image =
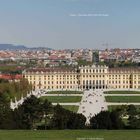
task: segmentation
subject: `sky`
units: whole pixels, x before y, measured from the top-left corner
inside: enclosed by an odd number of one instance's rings
[[[25,45],[29,47],[49,47],[55,49],[85,48],[95,49],[114,48],[140,48],[140,0],[0,0],[0,43],[12,44],[19,45]]]

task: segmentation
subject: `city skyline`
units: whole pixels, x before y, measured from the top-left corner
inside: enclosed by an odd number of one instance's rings
[[[35,0],[26,1],[28,0],[21,1],[15,0],[12,1],[8,0],[0,0],[1,3],[0,8],[0,16],[1,20],[0,27],[1,34],[0,35],[0,43],[25,45],[31,47],[39,47],[39,46],[52,48],[55,49],[82,48],[90,48],[94,49],[101,48],[99,49],[110,48],[139,48],[140,44],[139,38],[140,32],[140,20],[138,19],[140,10],[139,11],[139,7],[140,1],[136,0],[119,0],[115,1],[109,0],[49,0],[41,0],[43,1]]]

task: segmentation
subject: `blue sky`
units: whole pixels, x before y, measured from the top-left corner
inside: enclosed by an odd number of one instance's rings
[[[0,0],[0,43],[7,43],[25,45],[32,47],[44,46],[53,48],[57,49],[72,48],[94,48],[117,48],[115,47],[124,48],[140,48],[140,7],[140,0]],[[77,16],[80,15],[87,15],[89,14],[94,15],[98,15],[96,16]],[[100,14],[101,15],[105,14],[109,16],[99,16],[97,16]],[[75,16],[70,16],[71,14],[75,14]]]

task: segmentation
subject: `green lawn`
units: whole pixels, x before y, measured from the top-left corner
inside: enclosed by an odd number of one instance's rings
[[[79,108],[79,106],[68,105],[66,106],[61,106],[66,109],[77,113],[77,112]]]
[[[106,96],[105,98],[107,103],[108,102],[131,102],[129,103],[134,102],[140,102],[140,96]]]
[[[51,91],[47,92],[47,94],[83,94],[83,92],[81,91]]]
[[[121,107],[121,105],[109,105],[108,108],[109,111],[111,111]]]
[[[50,102],[55,103],[69,103],[80,102],[82,97],[78,96],[47,96],[43,97],[40,98],[44,99],[48,99]]]
[[[4,65],[0,65],[0,71],[3,72],[13,71],[17,70],[17,65],[6,65],[2,64]]]
[[[125,105],[109,105],[108,108],[109,111],[116,110],[114,109],[120,108]],[[136,109],[139,110],[140,110],[140,105],[135,105]]]
[[[102,140],[139,140],[140,138],[140,130],[104,130],[55,130],[37,131],[31,131],[33,130],[25,131],[24,130],[18,131],[19,130],[13,131],[6,130],[4,131],[0,131],[0,140],[81,140]]]
[[[138,91],[107,91],[103,93],[107,94],[140,94],[140,92]]]

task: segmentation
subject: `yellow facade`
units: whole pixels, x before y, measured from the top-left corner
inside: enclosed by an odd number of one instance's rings
[[[30,69],[26,71],[23,72],[23,74],[24,78],[28,79],[29,83],[31,83],[34,89],[55,89],[53,90],[58,89],[76,89],[78,88],[77,77],[77,71],[72,69],[62,69],[58,68],[54,69],[55,68],[51,68],[47,69]]]
[[[109,69],[109,71],[108,78],[109,78],[108,82],[109,88],[119,88],[126,89],[131,88],[136,89],[140,89],[140,70],[139,68],[135,69],[137,68],[111,68],[113,69]]]
[[[48,68],[40,69],[42,68],[33,69],[29,69],[23,72],[23,77],[27,79],[32,84],[34,89],[42,89],[59,90],[68,89],[66,90],[73,89],[80,89],[84,90],[85,89],[100,89],[109,88],[130,89],[128,88],[140,89],[140,69],[138,68],[109,68],[106,66],[98,66],[92,65],[94,66],[89,66],[79,67],[78,69],[56,68]]]

